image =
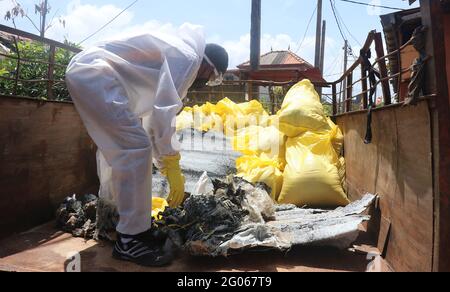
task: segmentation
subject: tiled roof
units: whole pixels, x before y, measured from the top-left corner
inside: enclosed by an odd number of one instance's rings
[[[261,66],[282,65],[305,65],[309,67],[314,67],[303,59],[294,53],[290,51],[272,51],[268,53],[261,56],[260,63]],[[246,67],[250,66],[250,60],[238,66],[239,68]]]

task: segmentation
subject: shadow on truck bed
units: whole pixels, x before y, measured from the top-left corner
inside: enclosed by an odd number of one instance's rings
[[[73,254],[79,254],[81,271],[124,272],[187,272],[242,271],[279,272],[283,271],[294,272],[302,271],[306,272],[321,271],[342,271],[357,272],[366,271],[368,265],[367,254],[329,248],[318,248],[298,247],[286,253],[270,251],[265,251],[264,254],[256,252],[248,252],[226,258],[192,257],[180,254],[171,266],[160,268],[142,268],[133,264],[117,261],[111,258],[112,245],[108,243],[98,243],[92,240],[88,241],[78,238],[74,238],[69,234],[65,234],[56,230],[52,222],[24,233],[13,236],[0,243],[0,271],[65,271],[67,266],[73,263],[70,259]],[[362,232],[358,244],[362,249],[371,250],[367,234]],[[390,270],[385,266],[381,266],[380,270]]]

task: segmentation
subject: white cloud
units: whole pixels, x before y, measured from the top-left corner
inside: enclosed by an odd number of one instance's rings
[[[6,13],[7,11],[11,10],[14,6],[13,2],[10,0],[0,0],[0,17],[4,18],[3,17]]]
[[[262,36],[261,43],[261,53],[263,54],[268,52],[271,50],[286,50],[289,48],[301,57],[312,64],[314,63],[315,47],[315,37],[306,37],[299,49],[300,42],[295,40],[290,36],[286,34],[282,34],[274,35],[266,34]],[[226,48],[230,55],[230,69],[240,64],[249,60],[250,52],[250,34],[243,35],[237,40],[220,41],[216,35],[213,39],[220,44],[221,44]],[[339,47],[333,38],[327,37],[326,44],[326,51],[325,68],[336,59],[336,51],[340,52],[336,49]]]
[[[51,29],[47,32],[47,37],[62,41],[65,37],[72,42],[78,43],[94,32],[108,22],[114,16],[121,12],[122,8],[112,5],[98,5],[84,4],[79,0],[73,0],[67,6],[66,12],[61,17],[67,22],[64,28],[57,20]],[[154,20],[139,24],[133,23],[134,13],[127,11],[109,25],[101,32],[97,34],[82,45],[87,46],[98,41],[115,37],[149,31],[175,32],[177,27],[170,23],[162,23]],[[261,52],[265,53],[271,50],[286,50],[289,48],[310,63],[314,63],[315,37],[306,37],[300,49],[298,50],[300,40],[294,39],[289,35],[285,34],[270,35],[272,34],[263,34],[261,41]],[[245,34],[236,39],[225,39],[218,35],[213,35],[208,38],[208,42],[212,42],[220,44],[226,48],[230,56],[230,68],[234,68],[238,65],[249,60],[250,50],[250,34]],[[337,54],[341,54],[341,47],[333,38],[327,37],[325,68],[329,68],[334,69],[331,63],[337,59]],[[333,66],[337,68],[326,74],[333,74],[339,72],[339,66]],[[0,10],[4,1],[7,2],[7,0],[0,0]]]
[[[66,14],[61,16],[65,21],[65,28],[56,20],[47,33],[47,37],[62,40],[66,38],[72,42],[79,42],[94,32],[108,22],[114,16],[120,13],[122,9],[113,5],[107,5],[99,6],[87,4],[83,4],[79,1],[73,1],[68,4]],[[129,25],[134,17],[131,12],[125,12],[108,26],[105,30],[98,34],[93,38],[89,40],[89,44],[103,38],[116,32]]]
[[[65,28],[59,21],[55,21],[47,33],[47,37],[57,40],[63,41],[65,38],[71,42],[78,43],[84,40],[102,27],[123,10],[115,5],[107,5],[99,6],[88,4],[82,4],[80,0],[74,0],[68,4],[66,13],[60,16],[65,22]],[[151,31],[152,32],[175,33],[178,28],[170,23],[164,23],[154,20],[139,24],[133,24],[134,15],[132,12],[126,11],[120,15],[120,16],[99,32],[83,43],[84,48],[99,41],[115,38],[119,38],[126,35],[132,35]]]
[[[233,68],[240,64],[249,60],[250,52],[250,33],[242,36],[237,40],[218,41],[219,44],[223,45],[230,55],[230,68]],[[276,35],[264,34],[261,39],[261,53],[268,53],[271,49],[276,50],[286,50],[291,47],[291,50],[295,50],[296,46],[297,46],[295,42],[289,35],[283,34]]]

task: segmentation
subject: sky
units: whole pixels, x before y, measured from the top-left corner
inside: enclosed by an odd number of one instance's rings
[[[223,45],[230,54],[230,69],[249,60],[251,0],[228,0],[224,1],[200,0],[166,0],[162,1],[140,0],[101,32],[85,42],[82,46],[88,46],[100,40],[131,32],[160,30],[170,32],[186,22],[203,26],[208,42],[214,42]],[[314,54],[316,19],[314,18],[305,37],[306,28],[317,5],[315,0],[262,0],[262,53],[272,50],[285,50],[289,48],[310,63],[314,63]],[[96,31],[135,0],[49,0],[51,7],[50,19],[53,19],[53,25],[47,33],[47,37],[61,41],[65,38],[72,42],[78,43]],[[379,15],[394,12],[394,10],[373,8],[345,2],[340,0],[335,0],[337,10],[345,25],[343,29],[356,55],[370,30],[382,31]],[[343,70],[343,39],[337,27],[329,0],[324,0],[323,16],[327,23],[327,31],[324,73],[325,79],[331,81],[337,79]],[[21,3],[26,9],[30,17],[38,22],[38,17],[34,15],[34,5],[38,0],[0,0],[0,24],[12,26],[11,22],[2,18],[14,1]],[[362,2],[404,8],[410,7],[405,0],[358,0]],[[38,33],[27,19],[17,20],[17,28],[31,32]],[[60,24],[59,19],[65,19],[65,28]]]

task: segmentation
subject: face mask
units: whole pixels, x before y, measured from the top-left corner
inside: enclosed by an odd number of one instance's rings
[[[206,79],[197,79],[193,84],[190,89],[195,90],[201,89],[206,87],[208,82],[208,80]]]
[[[204,57],[207,62],[210,66],[214,68],[214,73],[206,84],[208,86],[213,87],[221,85],[223,82],[223,74],[218,72],[217,68],[215,66],[207,56],[205,55]]]

